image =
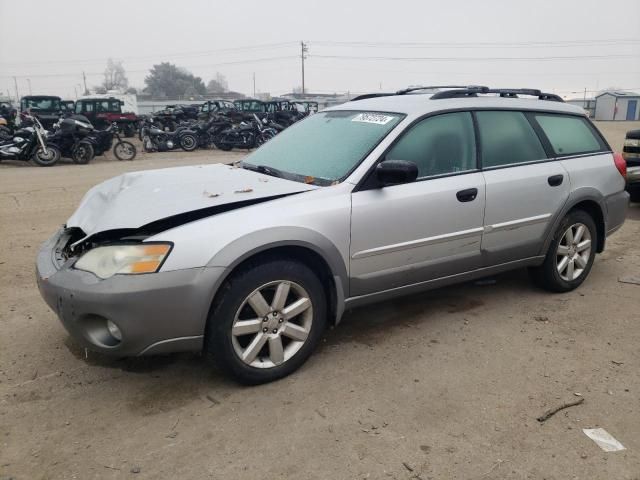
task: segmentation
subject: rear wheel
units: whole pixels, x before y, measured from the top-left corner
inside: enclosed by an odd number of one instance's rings
[[[94,150],[92,145],[88,143],[79,143],[73,147],[71,155],[73,162],[77,164],[87,164],[93,159],[95,155]]]
[[[40,166],[46,167],[55,165],[59,160],[61,156],[60,150],[56,147],[48,145],[46,153],[40,146],[34,154],[32,158],[33,161]]]
[[[303,264],[292,260],[274,258],[249,265],[232,275],[220,291],[208,320],[205,342],[205,350],[226,373],[241,383],[256,384],[270,382],[290,374],[304,363],[316,347],[326,326],[326,298],[322,283],[310,268]]]
[[[536,284],[547,290],[555,292],[566,292],[574,289],[581,285],[588,275],[594,262],[597,244],[597,230],[594,220],[586,211],[576,210],[569,213],[562,221],[556,231],[543,264],[531,270],[532,277]]]
[[[136,156],[137,152],[136,148],[131,142],[125,141],[121,141],[115,144],[113,152],[117,159],[122,161],[124,160],[129,161],[133,160]]]

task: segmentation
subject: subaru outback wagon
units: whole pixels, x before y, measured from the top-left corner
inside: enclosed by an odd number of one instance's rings
[[[121,356],[156,354],[180,351],[203,351],[234,379],[251,384],[273,381],[295,371],[311,355],[326,327],[340,322],[344,309],[528,266],[535,283],[555,293],[576,289],[590,273],[596,253],[604,250],[606,238],[624,223],[629,197],[625,190],[625,161],[614,152],[580,108],[563,103],[559,97],[534,90],[505,90],[471,87],[449,89],[426,95],[404,91],[386,95],[373,95],[319,112],[289,128],[235,165],[212,164],[127,173],[92,187],[68,222],[43,245],[37,259],[37,280],[42,295],[72,336],[86,348]]]

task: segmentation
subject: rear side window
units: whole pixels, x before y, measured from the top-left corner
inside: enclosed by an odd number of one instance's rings
[[[476,169],[476,154],[473,124],[471,114],[467,112],[460,112],[440,115],[423,120],[412,127],[392,148],[387,154],[385,158],[395,160],[405,160],[413,162],[418,166],[418,177],[424,177],[454,173]]]
[[[535,118],[549,140],[555,154],[559,156],[570,155],[599,151],[603,149],[601,144],[596,135],[587,123],[587,120],[581,117],[557,115],[534,114]]]
[[[478,111],[476,115],[479,131],[483,167],[497,167],[546,159],[547,157],[543,147],[533,128],[522,112],[510,111]]]

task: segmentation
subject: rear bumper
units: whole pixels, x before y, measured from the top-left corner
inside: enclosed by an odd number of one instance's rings
[[[606,208],[607,216],[605,220],[606,230],[606,236],[610,235],[619,229],[624,224],[629,206],[629,193],[625,191],[621,191],[606,198]]]
[[[72,268],[73,260],[60,264],[56,257],[64,240],[64,234],[61,230],[45,243],[38,254],[36,270],[37,282],[41,295],[58,317],[71,336],[85,348],[112,355],[123,356],[201,350],[206,322],[217,281],[224,272],[223,268],[200,268],[136,275],[116,275],[104,281],[92,274]],[[117,342],[106,327],[106,320],[111,320],[121,331],[122,340]]]

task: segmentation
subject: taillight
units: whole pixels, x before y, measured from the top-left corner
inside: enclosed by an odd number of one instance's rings
[[[624,178],[626,179],[627,173],[627,166],[626,161],[623,157],[621,153],[615,153],[613,154],[615,166],[623,177]]]

